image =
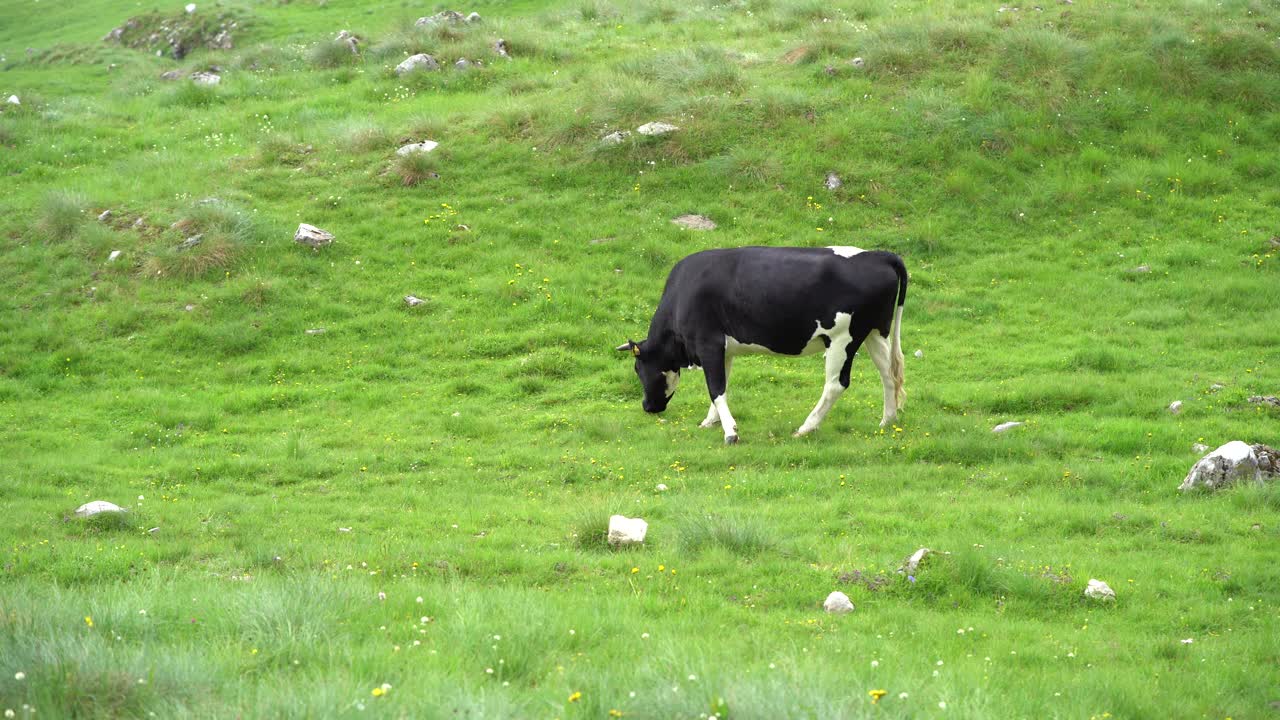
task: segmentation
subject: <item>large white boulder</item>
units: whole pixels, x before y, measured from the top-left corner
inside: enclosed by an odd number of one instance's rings
[[[839,591],[834,591],[825,599],[823,606],[826,613],[841,614],[854,611],[854,606],[847,595]]]
[[[439,70],[439,64],[431,55],[420,53],[409,57],[394,68],[397,75],[401,75],[418,70]]]
[[[1212,490],[1229,486],[1239,482],[1251,482],[1260,483],[1280,474],[1280,451],[1262,444],[1249,444],[1239,440],[1226,443],[1203,457],[1192,468],[1178,489],[1184,492],[1200,486]]]
[[[610,545],[614,547],[643,543],[647,532],[647,522],[639,518],[628,518],[622,515],[613,515],[610,519],[607,538]]]
[[[1090,579],[1084,592],[1085,596],[1091,599],[1106,601],[1115,601],[1116,597],[1115,593],[1105,582],[1095,579]]]
[[[103,513],[116,513],[125,512],[124,509],[110,502],[98,500],[86,503],[75,510],[75,515],[79,517],[91,517]]]

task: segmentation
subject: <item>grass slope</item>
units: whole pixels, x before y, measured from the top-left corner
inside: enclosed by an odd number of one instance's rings
[[[196,10],[235,12],[245,27],[232,51],[198,50],[178,61],[101,42],[107,31],[151,9],[177,18],[177,5],[94,0],[68,5],[18,0],[0,6],[0,96],[22,98],[0,111],[0,480],[6,493],[0,602],[0,705],[21,717],[1037,717],[1271,717],[1277,696],[1280,491],[1273,487],[1178,495],[1197,442],[1280,442],[1278,414],[1245,398],[1280,390],[1276,351],[1280,13],[1271,3],[1170,1],[1134,9],[1088,0],[998,12],[996,3],[769,0],[721,3],[475,3],[482,25],[414,31],[413,19],[440,9],[392,3],[240,2]],[[790,437],[820,393],[820,361],[750,358],[735,366],[733,405],[743,444],[724,448],[719,430],[698,430],[707,402],[694,372],[663,418],[643,415],[631,366],[612,346],[643,334],[670,264],[696,249],[742,244],[853,244],[903,253],[914,278],[904,323],[909,401],[900,425],[880,432],[877,376],[860,358],[851,389],[813,437]],[[600,541],[610,513],[645,516],[652,528],[643,550],[612,552]],[[657,119],[681,126],[675,134],[603,146],[601,136]],[[124,519],[75,523],[70,511],[93,498],[129,506]],[[420,50],[437,54],[447,70],[400,78],[390,68]],[[338,241],[316,252],[290,242],[299,221],[332,230]],[[160,81],[162,71],[223,68],[219,87]],[[1080,597],[1089,577],[1109,581],[1120,601],[1101,607]],[[668,221],[688,211],[712,216],[719,230],[686,233]],[[396,161],[402,141],[439,140],[430,160]],[[858,606],[851,616],[824,616],[819,603],[838,588]],[[913,579],[893,571],[920,546],[937,550]],[[346,56],[329,42],[340,28],[362,37],[362,56]],[[458,56],[484,61],[469,72],[450,68]],[[989,428],[1011,419],[1028,425],[997,436]],[[509,62],[489,49],[501,37],[512,48]]]

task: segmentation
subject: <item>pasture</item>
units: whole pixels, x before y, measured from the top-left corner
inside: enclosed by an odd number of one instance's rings
[[[1042,6],[874,0],[472,2],[481,22],[416,28],[432,3],[238,0],[212,3],[10,0],[0,3],[0,542],[0,709],[23,718],[1029,718],[1280,718],[1280,487],[1177,492],[1202,444],[1280,443],[1280,411],[1247,398],[1280,394],[1280,164],[1280,9],[1265,1],[1045,2]],[[697,426],[708,409],[700,372],[689,371],[664,415],[645,415],[630,358],[613,347],[644,334],[671,264],[696,250],[745,245],[853,245],[899,252],[912,276],[902,327],[907,401],[898,423],[881,431],[879,375],[861,353],[850,388],[815,434],[792,438],[823,386],[820,358],[747,357],[736,362],[730,391],[741,443]],[[603,536],[615,512],[650,522],[643,547],[612,551]],[[210,39],[229,27],[232,48],[146,46],[161,23]],[[291,240],[299,222],[333,232],[334,244],[314,250]],[[129,511],[80,521],[71,513],[88,500],[111,500]],[[397,76],[395,65],[424,51],[442,68]],[[141,49],[103,40],[133,17]],[[1082,597],[1091,577],[1116,589],[1114,604]],[[716,230],[683,230],[670,220],[688,213],[712,218]],[[821,601],[839,589],[857,610],[828,616]],[[919,547],[934,550],[913,576],[895,571]],[[439,141],[431,154],[396,156],[403,143]],[[188,77],[215,65],[222,81],[202,87]],[[680,128],[659,137],[634,132],[651,121]],[[359,37],[359,54],[333,38],[342,29]]]

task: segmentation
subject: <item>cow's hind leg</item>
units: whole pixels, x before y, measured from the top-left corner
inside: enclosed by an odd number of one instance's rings
[[[898,384],[895,380],[892,362],[892,347],[890,341],[877,330],[873,329],[866,338],[865,346],[870,357],[879,372],[882,382],[884,397],[883,413],[880,426],[884,427],[896,421],[897,417],[897,392]]]
[[[866,336],[866,330],[850,332],[847,328],[844,333],[832,333],[830,344],[824,354],[825,373],[826,377],[822,394],[817,404],[794,435],[801,436],[816,430],[835,403],[850,383],[851,364],[857,349]]]
[[[708,428],[720,423],[720,419],[716,404],[713,400],[710,406],[707,416],[699,425],[699,427]],[[726,355],[724,362],[725,370],[726,396],[727,394],[727,386],[732,364],[732,356]]]

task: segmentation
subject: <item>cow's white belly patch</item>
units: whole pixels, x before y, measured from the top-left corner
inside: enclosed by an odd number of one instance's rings
[[[833,327],[824,329],[820,321],[815,321],[815,329],[809,340],[801,351],[800,355],[810,355],[824,352],[828,344],[821,339],[823,335],[833,341],[848,336],[852,316],[850,313],[838,312],[835,317]],[[782,354],[762,345],[740,342],[731,336],[725,336],[726,357],[732,357],[751,354],[769,354],[778,355]]]
[[[828,246],[835,254],[847,258],[864,252],[863,249],[851,246]]]

